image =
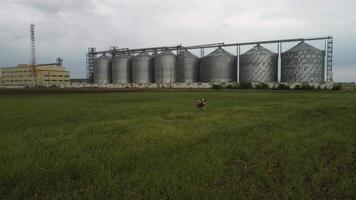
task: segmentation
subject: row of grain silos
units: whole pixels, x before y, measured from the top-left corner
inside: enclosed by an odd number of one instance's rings
[[[179,53],[177,56],[170,51],[166,50],[159,53],[150,54],[146,52],[139,53],[135,57],[128,54],[120,54],[112,58],[108,56],[103,55],[95,60],[94,65],[94,83],[100,84],[115,83],[159,83],[182,82],[188,83],[197,82],[233,82],[237,80],[237,57],[228,52],[222,48],[218,48],[210,54],[200,59],[189,51],[185,50]],[[323,82],[324,78],[325,52],[314,47],[302,41],[301,43],[281,54],[281,82]],[[278,56],[279,55],[257,44],[255,47],[240,56],[239,78],[240,82],[278,82]]]
[[[281,82],[324,82],[325,58],[325,51],[320,50],[304,42],[302,42],[292,48],[281,54]],[[259,45],[258,45],[240,56],[240,82],[278,82],[278,54],[275,53]]]
[[[128,54],[120,54],[113,57],[103,55],[96,59],[94,63],[94,70],[93,75],[94,83],[100,84],[117,83],[153,83],[186,82],[190,83],[199,81],[198,80],[200,65],[200,59],[189,51],[183,51],[177,56],[170,51],[166,50],[158,54],[155,53],[151,55],[149,53],[145,52],[140,53],[135,56],[131,56]]]

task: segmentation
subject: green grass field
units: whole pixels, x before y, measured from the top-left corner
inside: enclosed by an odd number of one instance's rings
[[[160,91],[84,94],[24,95],[0,95],[0,199],[356,199],[356,93],[334,92],[257,92],[208,91]],[[204,113],[197,112],[194,106],[195,100],[202,97],[209,99],[209,105]]]

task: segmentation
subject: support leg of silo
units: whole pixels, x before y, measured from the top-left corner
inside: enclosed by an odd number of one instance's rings
[[[282,74],[281,70],[282,66],[281,67],[282,63],[281,58],[282,47],[282,43],[280,41],[277,46],[279,47],[277,47],[278,49],[277,48],[278,54],[278,63],[277,76],[277,80],[278,82],[282,82]]]
[[[240,76],[239,78],[240,70],[240,49],[241,51],[240,46],[237,46],[236,51],[237,49],[237,55],[236,53],[237,57],[237,69],[236,74],[237,78],[236,79],[239,84],[240,80]]]
[[[203,62],[204,52],[204,48],[201,48],[201,54],[200,69],[200,82],[203,82],[203,72],[202,74],[203,69],[202,71],[203,66]]]
[[[329,40],[325,39],[325,43],[324,50],[325,53],[324,58],[324,67],[323,65],[324,69],[323,74],[324,75],[323,79],[326,83],[327,79],[327,73],[328,75],[326,64],[327,66],[327,41]]]

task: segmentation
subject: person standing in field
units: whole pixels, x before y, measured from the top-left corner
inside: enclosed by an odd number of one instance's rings
[[[207,105],[208,100],[206,99],[199,99],[196,104],[197,108],[199,112],[203,112],[205,109]]]

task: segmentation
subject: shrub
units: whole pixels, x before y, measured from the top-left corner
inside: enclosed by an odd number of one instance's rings
[[[334,84],[332,88],[332,90],[341,90],[342,88],[341,84]]]
[[[239,89],[239,84],[237,83],[233,83],[235,84],[229,84],[225,87],[228,89]]]
[[[303,83],[301,87],[302,90],[313,90],[314,88],[314,87],[306,83]]]
[[[234,89],[234,86],[230,84],[226,86],[226,89]]]
[[[301,90],[301,86],[300,85],[296,85],[294,89],[297,90]]]
[[[290,89],[289,85],[284,84],[280,84],[274,89],[281,90],[289,90]]]
[[[212,87],[212,89],[222,89],[223,87],[222,86],[217,84],[213,84]]]
[[[256,85],[256,89],[269,89],[269,85],[265,83],[260,83]]]
[[[252,88],[252,84],[250,83],[245,82],[241,82],[239,86],[240,89],[251,89]]]

